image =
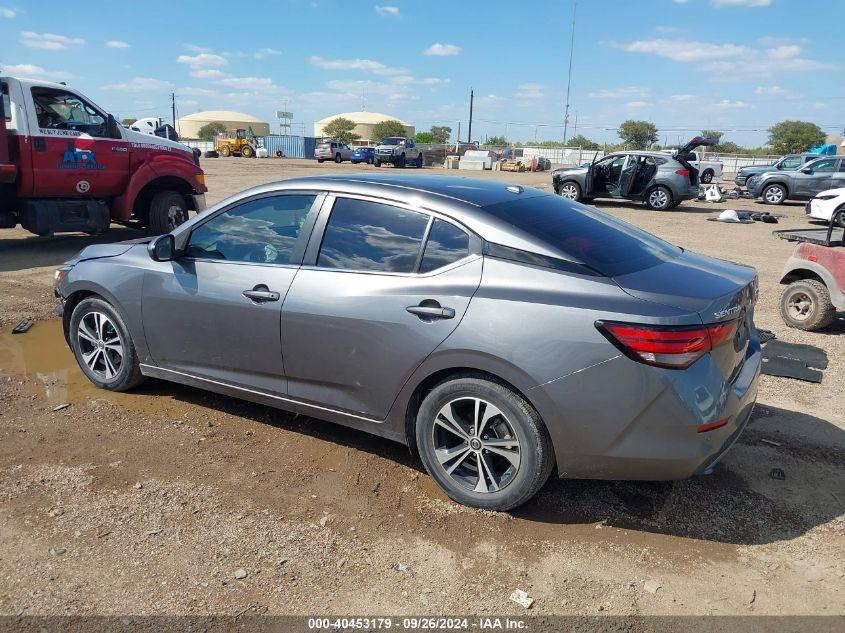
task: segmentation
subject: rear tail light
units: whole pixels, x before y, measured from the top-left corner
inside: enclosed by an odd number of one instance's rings
[[[679,169],[674,172],[678,175],[689,177],[690,175],[690,170],[686,169]]]
[[[727,425],[730,419],[731,418],[724,418],[719,420],[699,425],[698,424],[697,431],[698,433],[702,433],[717,429]]]
[[[697,326],[657,326],[598,321],[595,325],[605,337],[631,359],[653,366],[675,369],[687,368],[712,349],[731,340],[736,332],[740,320]]]

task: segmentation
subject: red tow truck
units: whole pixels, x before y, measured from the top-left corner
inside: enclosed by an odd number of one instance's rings
[[[167,233],[186,220],[190,210],[198,212],[205,208],[205,178],[197,157],[191,148],[174,141],[129,130],[118,123],[115,118],[83,95],[63,84],[1,76],[2,101],[0,105],[0,228],[14,228],[17,224],[37,235],[48,236],[58,232],[102,233],[112,222],[143,227],[153,234]]]

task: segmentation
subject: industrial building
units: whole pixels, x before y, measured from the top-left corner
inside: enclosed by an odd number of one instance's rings
[[[180,137],[186,139],[199,139],[199,130],[208,123],[219,122],[226,127],[227,131],[239,129],[247,129],[251,127],[256,136],[266,136],[270,134],[270,127],[269,123],[251,115],[233,111],[203,111],[178,118],[176,124],[176,130]]]
[[[327,117],[318,121],[314,124],[314,136],[318,138],[322,138],[326,136],[324,132],[324,127],[333,120],[337,118],[345,118],[353,121],[356,125],[353,131],[358,137],[354,144],[372,144],[374,141],[373,129],[376,124],[386,120],[398,120],[405,128],[406,136],[411,137],[415,134],[415,128],[411,125],[395,116],[374,112],[363,112],[352,112],[337,114]]]

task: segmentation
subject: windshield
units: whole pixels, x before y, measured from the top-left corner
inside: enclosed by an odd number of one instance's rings
[[[405,140],[404,138],[394,137],[386,138],[380,143],[383,145],[398,145],[404,142]]]
[[[568,202],[558,196],[548,195],[488,206],[484,209],[495,217],[507,222],[517,231],[525,234],[559,252],[562,258],[581,263],[606,276],[617,276],[652,267],[680,256],[682,250],[646,232],[613,217],[580,204]]]

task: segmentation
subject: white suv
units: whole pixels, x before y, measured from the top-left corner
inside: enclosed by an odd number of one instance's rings
[[[387,137],[375,148],[374,159],[374,165],[377,167],[384,163],[391,163],[398,167],[403,167],[407,164],[417,167],[422,167],[424,159],[422,150],[416,146],[413,140],[403,137]]]

